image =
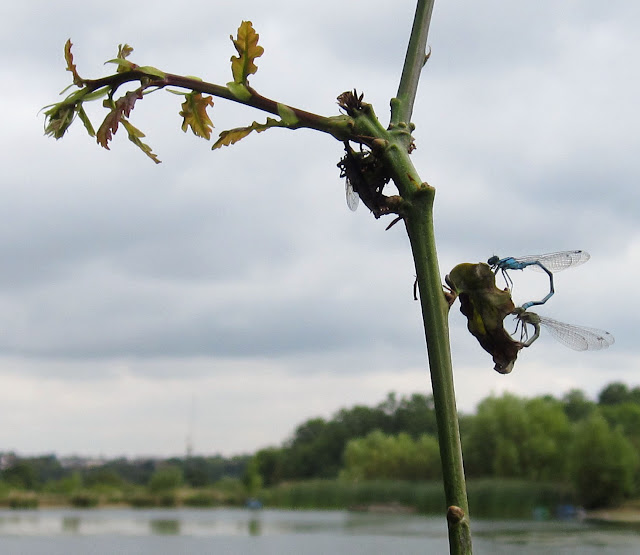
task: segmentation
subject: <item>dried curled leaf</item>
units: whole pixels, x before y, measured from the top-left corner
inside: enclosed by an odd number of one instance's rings
[[[248,21],[243,21],[237,31],[237,38],[230,37],[239,55],[231,57],[232,72],[234,80],[234,83],[246,85],[248,76],[256,73],[257,67],[254,62],[256,58],[262,55],[264,51],[263,47],[257,44],[259,36],[252,27],[252,22]]]
[[[358,112],[362,110],[363,106],[363,99],[364,95],[362,92],[359,96],[355,88],[353,91],[348,91],[344,92],[337,97],[338,105],[345,110],[348,115],[353,116]]]
[[[206,111],[207,107],[215,105],[211,96],[204,97],[201,93],[192,92],[185,95],[185,100],[182,104],[180,114],[183,118],[182,129],[185,133],[190,127],[195,135],[209,140],[212,132],[213,124]]]
[[[250,126],[232,129],[221,132],[218,139],[212,147],[212,150],[224,146],[228,146],[234,144],[248,135],[253,131],[261,132],[273,127],[287,127],[286,123],[280,120],[276,120],[272,118],[267,118],[267,121],[263,124],[254,121]]]
[[[76,65],[74,64],[73,57],[71,50],[72,44],[69,38],[65,44],[64,50],[64,54],[65,60],[67,64],[66,70],[72,73],[73,77],[73,83],[78,86],[82,86],[83,82],[82,78],[78,74]]]
[[[478,264],[462,263],[453,268],[445,280],[451,288],[453,293],[459,297],[461,304],[460,310],[467,318],[469,331],[475,336],[482,348],[492,355],[495,363],[494,370],[505,375],[511,372],[515,363],[518,353],[523,347],[522,343],[515,341],[506,331],[503,324],[504,318],[513,312],[515,308],[509,290],[499,290],[495,284],[495,275],[487,264],[482,263]]]

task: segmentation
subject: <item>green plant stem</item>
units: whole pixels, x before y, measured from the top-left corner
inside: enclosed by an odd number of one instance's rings
[[[410,120],[421,71],[426,59],[425,50],[434,0],[418,0],[415,16],[397,96],[391,103],[390,145],[385,152],[386,161],[393,174],[393,180],[407,205],[402,211],[413,254],[425,332],[437,425],[446,501],[448,508],[447,513],[450,553],[457,555],[468,555],[472,553],[467,497],[452,367],[448,323],[449,305],[444,295],[438,263],[433,222],[433,204],[436,190],[421,181],[408,155],[407,131],[411,130]]]
[[[411,117],[421,71],[426,61],[426,50],[427,40],[434,0],[418,0],[410,39],[396,98],[392,102],[391,124],[396,125],[401,122],[409,123]]]
[[[449,532],[450,554],[471,554],[471,539],[466,488],[451,360],[448,323],[449,306],[443,291],[437,257],[433,219],[433,204],[436,190],[420,180],[405,150],[398,144],[390,146],[386,153],[388,164],[394,171],[394,181],[404,199],[409,201],[404,210],[404,219],[413,254],[426,339],[437,426],[446,502],[449,509],[447,516]]]
[[[450,352],[448,322],[448,304],[443,294],[434,241],[432,207],[434,190],[428,186],[415,202],[404,219],[410,240],[415,263],[421,307],[426,338],[437,426],[446,502],[449,509],[448,518],[450,549],[451,554],[471,554],[471,540],[469,524],[467,498]],[[460,517],[452,519],[452,506],[462,510],[453,514]]]

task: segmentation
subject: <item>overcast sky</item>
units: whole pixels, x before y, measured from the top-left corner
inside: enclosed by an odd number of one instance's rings
[[[158,91],[137,104],[131,118],[164,163],[155,165],[118,132],[109,152],[96,145],[78,121],[62,141],[44,137],[41,107],[55,101],[72,76],[64,70],[63,45],[70,36],[80,75],[91,79],[113,70],[102,62],[115,57],[119,42],[134,46],[133,62],[224,84],[231,79],[229,59],[235,52],[229,37],[243,20],[252,20],[265,50],[250,84],[267,97],[327,116],[337,114],[336,95],[356,87],[387,124],[389,99],[395,94],[413,17],[414,1],[325,1],[301,4],[287,0],[228,2],[113,1],[109,3],[29,1],[4,3],[0,9],[1,140],[0,215],[0,449],[26,454],[135,455],[182,455],[190,434],[196,453],[232,455],[280,443],[306,418],[331,416],[340,407],[381,402],[389,391],[405,394],[431,392],[418,304],[412,298],[414,271],[403,225],[384,231],[389,220],[375,220],[363,205],[354,214],[347,208],[337,167],[343,145],[320,133],[274,129],[213,153],[208,142],[180,131],[180,97]],[[584,248],[593,256],[586,265],[556,275],[556,295],[538,312],[562,321],[609,330],[617,341],[608,351],[577,353],[545,336],[520,355],[512,375],[497,375],[490,356],[469,336],[457,302],[450,315],[458,408],[469,413],[483,397],[508,391],[527,396],[581,389],[593,396],[610,381],[640,385],[639,303],[640,243],[640,123],[639,4],[634,1],[436,1],[429,40],[433,52],[422,76],[413,117],[417,149],[412,156],[422,178],[436,188],[436,230],[442,276],[458,263],[486,261],[493,254],[513,256]],[[210,113],[217,132],[264,119],[265,115],[218,99]],[[515,302],[543,297],[549,282],[544,273],[513,273]],[[102,111],[91,111],[96,128]]]

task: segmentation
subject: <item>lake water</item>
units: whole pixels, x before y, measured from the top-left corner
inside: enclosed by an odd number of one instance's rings
[[[0,553],[15,555],[145,555],[206,554],[243,555],[252,554],[349,555],[448,554],[446,524],[443,518],[412,515],[391,515],[361,514],[338,511],[293,511],[226,509],[161,509],[153,510],[107,509],[80,510],[66,509],[43,509],[32,511],[0,510]],[[592,555],[598,554],[635,555],[640,553],[640,530],[628,527],[596,524],[577,521],[502,521],[474,520],[473,525],[474,554],[517,554]]]

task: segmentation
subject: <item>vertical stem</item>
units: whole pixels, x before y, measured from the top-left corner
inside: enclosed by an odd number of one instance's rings
[[[451,360],[448,324],[448,304],[443,293],[437,257],[433,224],[433,206],[435,190],[425,183],[421,184],[406,153],[410,150],[406,135],[402,138],[402,132],[411,130],[410,121],[421,71],[426,59],[426,46],[434,0],[418,0],[411,34],[396,98],[391,100],[391,122],[389,127],[390,135],[396,139],[386,153],[387,163],[392,172],[394,181],[401,195],[409,203],[404,218],[413,253],[426,338],[437,425],[446,501],[448,506],[447,517],[449,536],[450,553],[457,555],[470,555],[472,551],[467,499]]]
[[[443,293],[436,252],[432,209],[435,190],[424,183],[415,193],[410,210],[404,218],[414,257],[427,346],[438,431],[438,435],[446,501],[448,508],[447,517],[449,534],[450,554],[467,555],[472,553],[467,497],[461,447],[450,351],[448,321],[449,306]]]
[[[425,61],[427,40],[434,0],[418,0],[412,29],[396,98],[392,102],[391,123],[395,125],[401,122],[409,123],[411,117],[421,71]]]

